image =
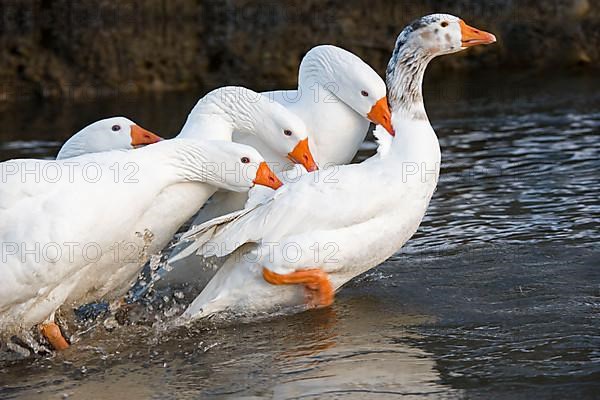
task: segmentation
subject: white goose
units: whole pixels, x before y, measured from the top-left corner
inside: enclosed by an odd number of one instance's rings
[[[382,126],[392,134],[391,117],[386,96],[386,86],[378,74],[366,63],[354,54],[342,48],[331,45],[319,45],[307,52],[300,65],[298,80],[298,89],[266,92],[264,94],[285,106],[303,119],[310,131],[309,143],[317,164],[322,167],[347,164],[351,162],[365,138],[369,127],[369,121]]]
[[[180,139],[165,141],[134,151],[116,151],[86,155],[62,161],[26,160],[14,160],[1,163],[3,182],[0,188],[0,237],[3,258],[0,270],[0,327],[2,335],[8,335],[41,323],[43,332],[55,349],[65,349],[68,345],[54,321],[54,312],[63,304],[74,305],[90,299],[106,282],[125,257],[144,257],[139,248],[130,249],[128,245],[136,240],[139,221],[158,195],[167,188],[184,182],[236,191],[246,191],[255,184],[264,184],[276,189],[280,182],[255,149],[244,145],[219,141],[201,141]],[[135,174],[128,176],[124,173],[128,165],[136,165]]]
[[[308,130],[301,119],[281,105],[254,91],[241,87],[223,87],[212,91],[199,100],[188,116],[187,120],[177,138],[184,138],[240,142],[245,141],[251,142],[271,167],[279,159],[288,158],[303,165],[308,170],[315,170],[316,166],[308,145]],[[118,269],[113,269],[110,277],[103,281],[105,287],[100,287],[94,297],[116,297],[125,293],[150,255],[155,254],[164,249],[178,229],[197,213],[207,200],[217,191],[217,187],[192,183],[181,183],[165,189],[157,196],[136,225],[136,231],[141,233],[134,244],[137,248],[144,248],[146,257],[121,263]],[[279,171],[284,167],[275,165],[275,170]]]
[[[421,90],[424,71],[429,61],[439,55],[453,53],[474,45],[495,42],[494,36],[470,27],[457,17],[445,14],[435,14],[421,18],[405,28],[399,36],[387,70],[388,94],[396,135],[387,153],[371,158],[368,162],[340,167],[336,175],[337,183],[315,182],[314,174],[310,174],[278,191],[269,202],[250,210],[209,222],[185,235],[206,244],[199,250],[206,256],[225,256],[231,254],[223,266],[177,322],[182,323],[227,310],[246,313],[269,311],[279,307],[300,306],[322,307],[332,303],[335,290],[354,277],[381,263],[400,249],[418,228],[437,184],[440,164],[440,151],[438,141],[425,112]]]
[[[124,117],[113,117],[97,121],[87,126],[75,134],[64,143],[59,152],[56,158],[58,160],[75,157],[80,155],[121,149],[126,150],[135,148],[141,146],[155,143],[163,139],[158,136],[142,128],[130,120]]]
[[[215,89],[200,99],[188,116],[186,122],[177,137],[211,140],[225,140],[251,145],[259,151],[274,170],[281,171],[290,167],[290,161],[302,165],[309,171],[317,170],[317,166],[309,148],[308,129],[305,123],[294,113],[265,96],[243,87],[230,86]]]

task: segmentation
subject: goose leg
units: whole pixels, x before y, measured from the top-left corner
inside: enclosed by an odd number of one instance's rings
[[[43,323],[40,327],[40,329],[44,337],[45,337],[55,350],[60,351],[67,349],[70,345],[63,336],[59,326],[54,322],[54,317],[52,316],[49,320]]]
[[[296,271],[285,275],[275,273],[264,267],[262,271],[264,280],[274,285],[291,284],[302,284],[307,290],[309,295],[309,299],[308,303],[310,307],[315,308],[327,307],[333,303],[334,297],[334,290],[327,273],[319,269],[309,269]]]

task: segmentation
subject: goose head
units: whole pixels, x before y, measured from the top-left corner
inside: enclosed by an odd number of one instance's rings
[[[114,117],[95,122],[85,127],[70,138],[62,147],[56,159],[62,159],[74,157],[85,154],[110,151],[113,150],[126,150],[158,142],[163,139],[151,132],[144,129],[129,119],[122,117]]]
[[[397,38],[394,50],[387,67],[386,76],[389,102],[396,119],[400,114],[403,119],[416,120],[427,120],[426,114],[423,103],[422,92],[423,75],[428,64],[432,59],[438,56],[455,53],[477,45],[494,43],[496,39],[493,34],[471,27],[458,17],[448,14],[432,14],[417,19],[404,28]]]
[[[351,52],[333,45],[321,45],[313,48],[305,55],[300,66],[300,84],[306,86],[315,81],[337,98],[351,108],[357,113],[372,122],[381,125],[392,135],[394,134],[391,124],[391,115],[386,96],[386,85],[379,75],[367,64]]]
[[[201,143],[204,155],[202,165],[203,174],[206,178],[206,181],[222,189],[233,191],[242,192],[247,191],[255,185],[261,185],[271,188],[275,190],[282,186],[282,182],[278,178],[275,173],[271,170],[264,159],[257,150],[250,146],[232,142],[218,141],[206,141]]]
[[[441,55],[455,53],[476,45],[489,44],[496,42],[496,37],[492,34],[475,28],[468,25],[461,19],[455,16],[448,14],[432,14],[420,18],[414,21],[405,28],[399,36],[399,40],[414,47],[422,49],[426,53],[433,57]]]
[[[235,136],[255,136],[273,153],[282,158],[288,158],[295,163],[302,164],[309,172],[318,169],[308,145],[308,130],[302,120],[294,113],[268,97],[243,87],[235,86],[228,86],[213,90],[201,99],[196,105],[190,114],[178,137],[183,138],[230,140]]]
[[[268,100],[268,103],[262,104],[263,111],[256,114],[255,125],[256,135],[269,146],[272,151],[281,156],[284,156],[294,163],[303,165],[309,173],[318,169],[310,149],[307,128],[304,122],[294,113],[279,103]],[[267,96],[261,95],[262,100],[267,100]]]

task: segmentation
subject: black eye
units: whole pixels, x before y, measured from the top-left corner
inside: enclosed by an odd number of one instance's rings
[[[121,128],[121,126],[119,125],[113,125],[112,127],[112,131],[119,131]]]
[[[242,163],[246,164],[250,162],[250,159],[247,157],[242,157],[241,160]]]
[[[368,97],[369,93],[367,91],[363,90],[362,89],[361,94],[362,96],[367,97]]]
[[[448,26],[450,24],[446,21],[443,21],[441,24],[442,27],[444,28]]]
[[[287,129],[285,130],[284,131],[284,135],[288,136],[292,136],[292,131],[288,129]]]

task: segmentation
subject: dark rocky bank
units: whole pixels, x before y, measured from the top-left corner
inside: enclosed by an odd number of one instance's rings
[[[125,0],[120,2],[103,0],[0,0],[0,103],[35,97],[93,97],[130,92],[176,90],[199,86],[210,88],[227,84],[242,84],[258,89],[295,87],[298,64],[304,53],[314,45],[330,42],[353,51],[383,74],[397,34],[403,26],[415,18],[433,12],[447,12],[460,16],[472,25],[495,33],[499,40],[498,45],[472,49],[457,56],[442,58],[434,63],[431,74],[440,74],[448,70],[474,71],[493,68],[528,71],[565,69],[586,70],[600,67],[600,0],[506,0],[488,1],[464,0],[306,0],[302,1],[214,0]]]

